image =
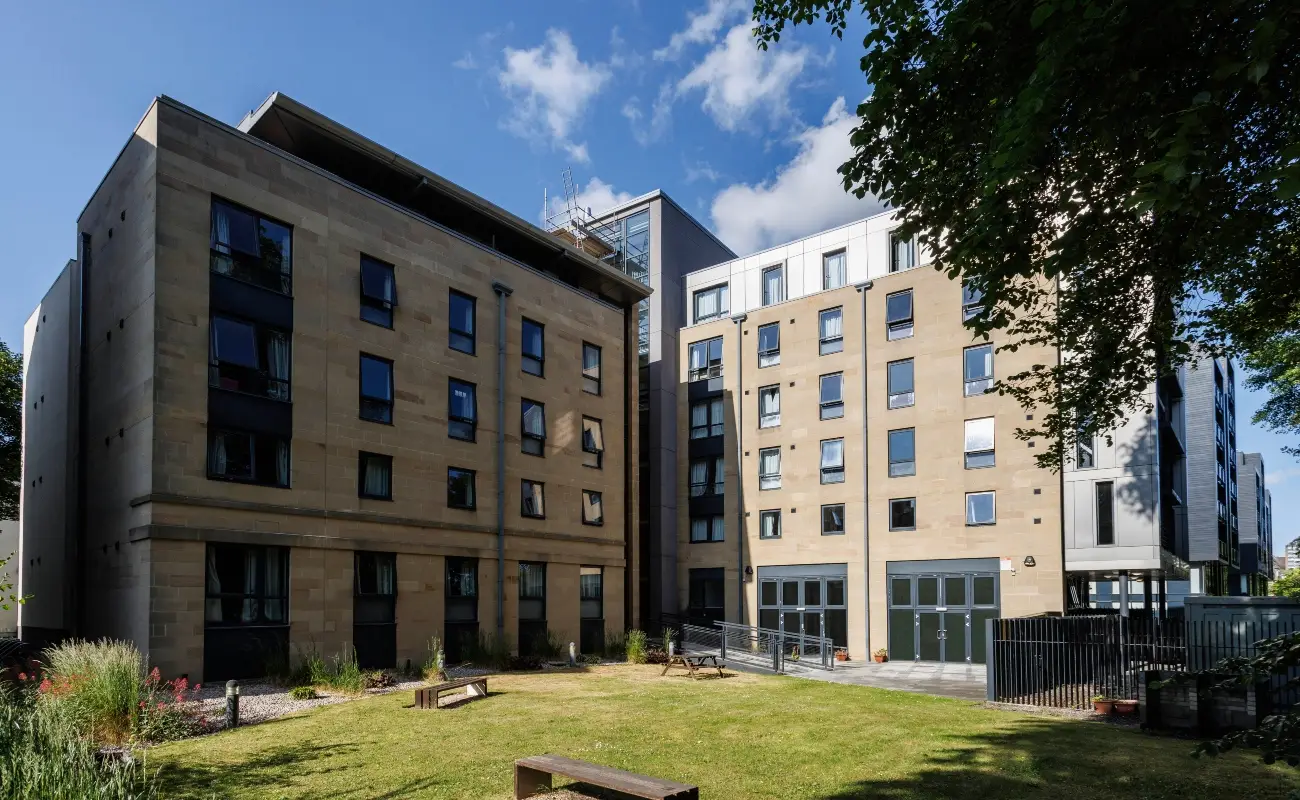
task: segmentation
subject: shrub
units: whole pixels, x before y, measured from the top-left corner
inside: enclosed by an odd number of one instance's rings
[[[510,658],[507,664],[507,669],[514,671],[521,671],[538,670],[542,668],[545,660],[536,654],[522,654]]]
[[[365,689],[388,688],[395,686],[396,682],[393,676],[381,670],[371,670],[363,673],[363,684]]]
[[[628,663],[639,664],[643,664],[647,663],[647,638],[644,631],[634,629],[628,632],[626,636],[626,655]]]
[[[616,661],[624,661],[627,657],[627,642],[625,634],[621,631],[607,631],[604,638],[603,649],[603,654],[606,659]]]
[[[658,665],[668,664],[668,654],[665,649],[656,647],[650,647],[646,650],[644,663]]]
[[[140,702],[134,731],[136,739],[147,742],[160,742],[184,738],[208,731],[210,727],[208,720],[201,713],[198,702],[198,693],[201,687],[196,684],[191,690],[185,677],[164,682],[158,669],[154,668],[145,680],[143,696]]]
[[[292,687],[289,691],[289,695],[291,699],[302,701],[315,699],[319,696],[314,687],[306,685]]]
[[[503,670],[510,669],[512,664],[511,643],[508,636],[497,636],[493,632],[480,631],[477,637],[468,638],[466,651],[467,659],[470,663],[480,666]]]
[[[555,632],[547,629],[544,636],[538,636],[533,648],[533,652],[544,660],[552,660],[566,657],[567,646]]]
[[[47,649],[44,653],[46,676],[40,687],[45,702],[59,705],[59,714],[79,731],[96,741],[117,744],[127,741],[135,730],[141,702],[146,697],[144,657],[130,643],[105,640],[94,642],[72,640]]]
[[[351,647],[345,647],[343,652],[334,656],[327,685],[336,690],[351,694],[361,694],[365,688],[364,676],[357,663],[355,649]]]
[[[430,639],[427,647],[428,653],[422,669],[422,677],[426,680],[432,682],[441,682],[447,680],[445,653],[441,640],[435,636]]]

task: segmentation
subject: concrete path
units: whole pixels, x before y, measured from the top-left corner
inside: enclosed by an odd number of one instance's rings
[[[986,667],[981,664],[946,664],[930,662],[887,662],[882,664],[860,661],[838,662],[833,671],[803,668],[791,669],[787,661],[787,675],[824,681],[914,692],[974,701],[986,700]]]

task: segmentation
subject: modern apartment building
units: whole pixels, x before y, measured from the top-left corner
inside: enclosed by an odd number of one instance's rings
[[[677,431],[683,421],[678,416],[678,331],[688,320],[681,287],[684,274],[734,258],[736,254],[662,191],[657,189],[593,216],[581,209],[568,209],[552,217],[552,230],[581,248],[650,286],[654,293],[641,303],[638,342],[641,369],[639,407],[641,543],[639,586],[643,616],[649,629],[658,630],[657,620],[677,613]]]
[[[24,592],[34,595],[19,623],[50,635],[112,636],[133,640],[163,672],[207,680],[254,675],[298,646],[330,653],[355,645],[360,662],[379,667],[423,660],[430,636],[443,636],[455,661],[465,636],[495,632],[526,649],[548,630],[591,651],[604,634],[636,622],[637,498],[637,305],[651,293],[643,283],[279,93],[233,128],[166,97],[154,101],[78,220],[78,254],[29,322],[22,541]]]
[[[895,219],[887,213],[686,275],[684,290],[690,320],[679,336],[679,419],[685,420],[678,437],[678,603],[693,620],[730,620],[789,632],[824,633],[859,659],[882,647],[896,660],[982,661],[985,618],[1063,612],[1064,596],[1060,477],[1036,467],[1034,445],[1013,437],[1027,416],[1014,400],[989,392],[996,378],[1056,361],[1055,351],[1031,348],[996,353],[998,342],[975,339],[963,324],[980,300],[927,265],[928,255],[914,242],[894,235]]]
[[[1274,576],[1271,505],[1271,492],[1265,486],[1265,467],[1261,453],[1237,453],[1237,474],[1243,496],[1240,503],[1240,567],[1230,575],[1230,592],[1237,595],[1259,596],[1268,594],[1268,583]]]
[[[1186,387],[1187,559],[1190,563],[1191,593],[1221,596],[1230,594],[1229,572],[1240,567],[1240,529],[1238,491],[1238,464],[1236,442],[1235,373],[1230,360],[1219,358],[1205,358],[1193,363],[1187,370]]]

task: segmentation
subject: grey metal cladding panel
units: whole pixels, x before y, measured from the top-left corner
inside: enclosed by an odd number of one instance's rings
[[[660,266],[664,273],[674,276],[678,281],[684,274],[735,259],[736,255],[719,244],[698,227],[694,221],[686,217],[673,204],[660,201],[654,204],[661,216],[662,250]]]
[[[770,566],[761,566],[757,567],[759,578],[791,577],[847,577],[847,564],[841,563],[839,564],[817,564]]]
[[[1213,370],[1210,360],[1204,360],[1197,369],[1188,371],[1185,399],[1187,514],[1188,559],[1193,562],[1218,560],[1217,489]]]
[[[886,570],[887,574],[923,574],[949,572],[1000,572],[1000,560],[996,558],[967,558],[965,559],[946,559],[903,561],[888,561]]]

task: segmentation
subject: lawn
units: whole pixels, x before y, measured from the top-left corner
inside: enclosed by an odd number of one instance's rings
[[[161,767],[165,797],[374,798],[510,798],[513,759],[531,754],[555,753],[700,785],[704,800],[895,798],[1166,798],[1184,800],[1230,794],[1254,799],[1283,798],[1300,784],[1300,774],[1282,767],[1263,767],[1251,753],[1194,761],[1191,743],[1102,724],[990,710],[962,701],[791,678],[749,675],[697,681],[684,677],[659,677],[657,667],[617,666],[578,672],[508,675],[490,679],[491,696],[450,709],[416,711],[407,692],[325,707],[234,731],[160,746],[149,752],[150,767]]]

